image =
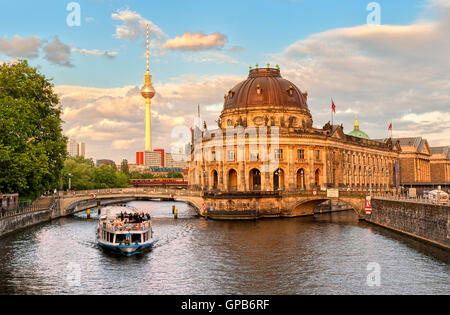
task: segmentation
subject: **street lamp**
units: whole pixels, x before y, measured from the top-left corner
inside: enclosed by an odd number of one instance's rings
[[[276,189],[280,191],[282,190],[281,183],[281,169],[278,169],[275,173],[276,176],[277,174],[278,178],[278,189]]]
[[[70,192],[71,188],[71,178],[72,174],[70,173],[68,173],[69,178],[68,185],[68,189]]]

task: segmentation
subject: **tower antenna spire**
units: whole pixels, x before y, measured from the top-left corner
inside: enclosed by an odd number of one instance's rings
[[[147,29],[146,46],[147,62],[147,74],[149,74],[149,24],[147,24]]]

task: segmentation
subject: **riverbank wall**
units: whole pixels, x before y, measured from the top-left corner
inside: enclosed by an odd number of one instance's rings
[[[440,247],[445,249],[450,250],[450,206],[407,201],[378,199],[376,198],[372,200],[372,213],[366,215],[366,221],[370,223],[378,225],[388,229],[396,231],[414,238]]]
[[[0,219],[0,237],[9,233],[17,231],[31,226],[49,221],[60,217],[60,213],[59,209],[50,207],[47,209],[25,213],[18,214],[5,217]]]

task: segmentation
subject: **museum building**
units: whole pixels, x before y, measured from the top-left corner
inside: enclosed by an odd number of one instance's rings
[[[229,90],[224,97],[224,106],[218,121],[218,129],[196,128],[193,134],[191,156],[189,167],[189,185],[191,189],[226,192],[285,191],[337,188],[353,190],[389,191],[400,184],[400,165],[399,161],[401,149],[399,142],[391,139],[372,140],[360,129],[357,120],[353,131],[349,134],[345,134],[342,125],[332,125],[328,123],[321,128],[313,128],[313,119],[308,107],[308,93],[302,91],[293,83],[282,77],[279,68],[258,68],[250,70],[248,78]]]

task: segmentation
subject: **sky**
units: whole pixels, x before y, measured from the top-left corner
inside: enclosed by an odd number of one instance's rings
[[[249,65],[280,65],[282,76],[309,93],[308,104],[316,127],[321,127],[330,120],[331,97],[337,106],[335,123],[343,124],[345,133],[352,131],[356,115],[362,129],[372,138],[388,137],[388,126],[392,120],[394,137],[425,137],[432,146],[450,145],[450,0],[380,0],[376,2],[356,0],[337,1],[333,0],[208,0],[85,0],[81,1],[45,0],[41,1],[21,0],[12,1],[0,0],[0,63],[26,59],[42,73],[52,79],[63,106],[64,134],[86,144],[86,155],[95,159],[112,159],[119,163],[123,158],[135,163],[135,151],[143,151],[145,143],[145,102],[139,93],[146,69],[145,51],[146,25],[150,24],[150,70],[157,95],[152,100],[152,134],[153,148],[164,148],[170,151],[177,140],[171,136],[175,127],[191,127],[200,104],[202,117],[212,129],[223,107],[223,94],[248,76]]]

